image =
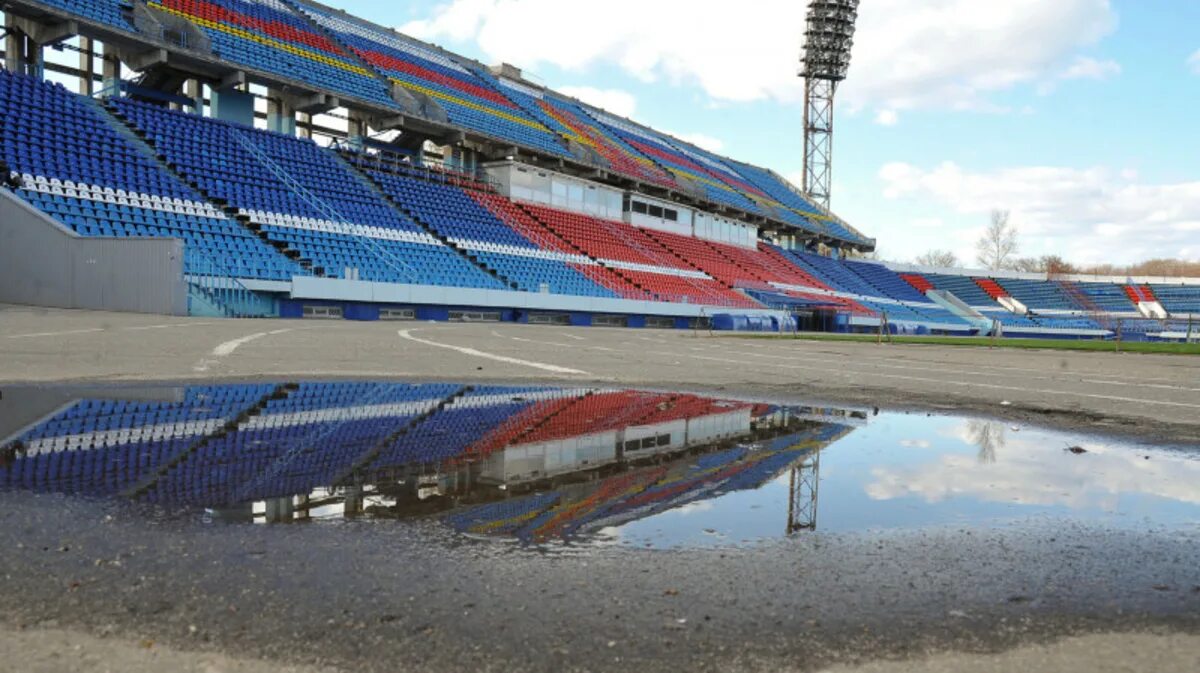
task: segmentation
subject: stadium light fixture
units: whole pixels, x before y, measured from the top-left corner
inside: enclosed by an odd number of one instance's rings
[[[846,79],[849,69],[858,12],[859,0],[810,0],[807,17],[805,39],[802,55],[800,76],[805,78],[805,160],[803,188],[810,198],[829,210],[831,195],[833,122],[834,118],[834,98],[838,84]]]

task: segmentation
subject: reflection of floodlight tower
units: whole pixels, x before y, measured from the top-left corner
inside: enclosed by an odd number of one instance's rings
[[[805,144],[804,191],[828,211],[830,205],[832,164],[832,142],[835,92],[838,84],[846,78],[849,68],[859,0],[811,0],[809,5],[804,48],[800,75],[806,79],[805,98]]]
[[[815,450],[800,463],[794,466],[791,471],[789,490],[788,535],[804,530],[815,531],[817,523],[820,450]]]

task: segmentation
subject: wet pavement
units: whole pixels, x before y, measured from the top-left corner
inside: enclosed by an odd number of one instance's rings
[[[394,670],[398,658],[415,669],[644,670],[779,670],[781,662],[800,670],[947,648],[986,652],[1074,633],[1158,629],[1196,632],[1200,621],[1200,457],[1199,447],[1145,445],[992,420],[627,389],[499,384],[283,381],[240,385],[4,388],[0,403],[0,571],[10,582],[0,597],[0,620],[19,628],[72,628],[284,661],[370,670]]]

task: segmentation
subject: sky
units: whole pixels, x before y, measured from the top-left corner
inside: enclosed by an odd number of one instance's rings
[[[1021,235],[1021,256],[1058,254],[1076,263],[1129,263],[1160,257],[1200,260],[1200,35],[1200,2],[1193,0],[863,0],[849,78],[839,89],[835,128],[833,210],[877,241],[881,258],[905,262],[932,248],[953,250],[963,262],[974,262],[974,245],[994,209],[1008,210]],[[325,0],[329,4],[489,64],[511,62],[539,82],[737,159],[767,166],[799,183],[802,166],[802,81],[797,77],[806,3],[789,0],[745,0],[729,3],[664,0],[412,0],[402,4],[371,0]]]

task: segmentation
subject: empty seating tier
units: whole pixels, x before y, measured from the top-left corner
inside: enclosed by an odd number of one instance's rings
[[[590,117],[584,108],[576,102],[555,96],[547,95],[537,103],[545,113],[567,130],[564,136],[593,150],[607,161],[611,169],[661,186],[673,186],[677,183],[667,171]]]
[[[315,271],[327,276],[385,282],[504,290],[505,285],[454,252],[383,200],[361,177],[332,153],[306,140],[183,113],[173,112],[144,103],[120,100],[113,103],[129,123],[141,131],[181,174],[194,181],[211,197],[236,208],[272,244],[293,254]]]
[[[507,140],[551,154],[570,156],[563,141],[549,129],[455,59],[431,47],[427,47],[393,32],[304,3],[298,3],[302,10],[383,76],[407,90],[418,98],[431,98],[443,109],[450,122],[489,136]]]
[[[611,270],[637,289],[631,293],[628,285],[615,289],[628,298],[737,307],[756,307],[756,303],[700,271],[688,267],[670,252],[640,230],[627,224],[533,205],[522,205],[538,222],[573,247]]]
[[[1192,314],[1200,316],[1200,285],[1182,285],[1154,284],[1152,289],[1157,299],[1170,314]]]
[[[83,236],[180,238],[185,243],[185,272],[194,273],[221,267],[225,275],[272,280],[287,280],[304,271],[205,201],[203,196],[168,172],[147,153],[136,148],[135,140],[119,132],[115,122],[93,101],[68,92],[64,87],[0,70],[0,159],[23,183],[18,195]]]
[[[522,291],[537,292],[547,288],[550,293],[613,298],[619,295],[593,281],[575,267],[591,263],[586,258],[552,249],[542,249],[527,235],[511,227],[467,192],[483,189],[467,190],[455,185],[428,179],[419,171],[406,172],[402,166],[388,166],[364,160],[359,166],[398,207],[483,265],[514,284]]]
[[[322,34],[281,0],[148,0],[148,6],[186,19],[197,25],[212,40],[213,52],[222,59],[306,84],[313,88],[387,107],[396,107],[384,82],[360,61]]]
[[[41,0],[42,4],[64,11],[80,15],[90,20],[112,27],[134,32],[134,27],[127,18],[129,4],[128,0]]]

